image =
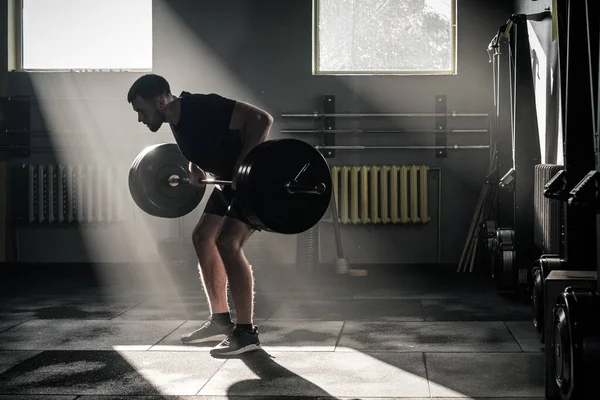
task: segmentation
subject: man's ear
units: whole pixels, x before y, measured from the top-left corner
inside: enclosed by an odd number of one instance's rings
[[[167,104],[167,100],[166,100],[165,96],[159,96],[157,99],[157,103],[160,110],[164,110]]]

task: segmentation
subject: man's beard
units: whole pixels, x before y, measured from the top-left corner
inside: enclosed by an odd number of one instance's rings
[[[162,124],[162,122],[159,123],[151,124],[148,125],[149,130],[154,133],[156,133],[160,128]]]

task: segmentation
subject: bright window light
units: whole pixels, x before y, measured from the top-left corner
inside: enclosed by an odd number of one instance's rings
[[[314,50],[315,58],[314,69],[317,74],[455,74],[455,55],[456,0],[315,0]]]
[[[23,70],[152,70],[152,0],[23,0],[22,29],[23,60],[22,64]]]

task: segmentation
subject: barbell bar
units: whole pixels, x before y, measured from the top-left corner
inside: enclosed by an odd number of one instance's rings
[[[301,193],[308,194],[320,194],[324,193],[326,189],[325,184],[321,182],[313,185],[302,184],[297,181],[303,171],[310,165],[307,164],[299,173],[295,179],[286,182],[285,187],[289,194],[295,194]],[[173,187],[174,187],[180,184],[191,184],[190,179],[181,177],[177,175],[173,175],[168,178],[168,184]],[[233,185],[233,181],[225,180],[207,179],[203,179],[198,182],[207,185],[225,185],[229,186]]]
[[[460,113],[456,112],[444,113],[324,113],[315,112],[311,113],[282,113],[280,117],[285,118],[343,118],[379,118],[398,117],[421,118],[446,117],[451,117],[455,118],[462,117],[480,118],[485,117],[489,117],[489,113]]]
[[[303,141],[295,139],[281,139],[266,141],[253,148],[244,159],[236,175],[236,198],[239,196],[243,216],[257,229],[284,234],[296,234],[307,230],[319,222],[329,207],[332,190],[332,179],[329,165],[321,153],[311,145]],[[152,216],[167,218],[178,218],[191,212],[199,205],[205,193],[206,187],[191,185],[187,168],[189,162],[174,143],[164,143],[146,147],[137,156],[131,166],[129,173],[129,187],[132,198],[141,210]],[[209,185],[233,185],[231,180],[204,179],[200,182]]]
[[[435,150],[439,149],[456,150],[472,150],[489,149],[490,145],[458,145],[438,146],[420,145],[408,146],[410,145],[402,146],[373,146],[351,145],[316,145],[315,148],[319,150]]]
[[[320,134],[326,133],[329,134],[381,134],[410,133],[436,133],[441,130],[429,129],[355,129],[281,129],[279,132],[287,134],[305,134],[309,133]],[[488,129],[449,129],[444,131],[447,133],[488,133]]]

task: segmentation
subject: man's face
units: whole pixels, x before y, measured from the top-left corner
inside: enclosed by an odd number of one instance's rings
[[[150,99],[146,100],[138,96],[132,102],[132,106],[134,110],[138,115],[138,122],[144,123],[151,132],[158,132],[164,121],[160,98],[152,100]]]

